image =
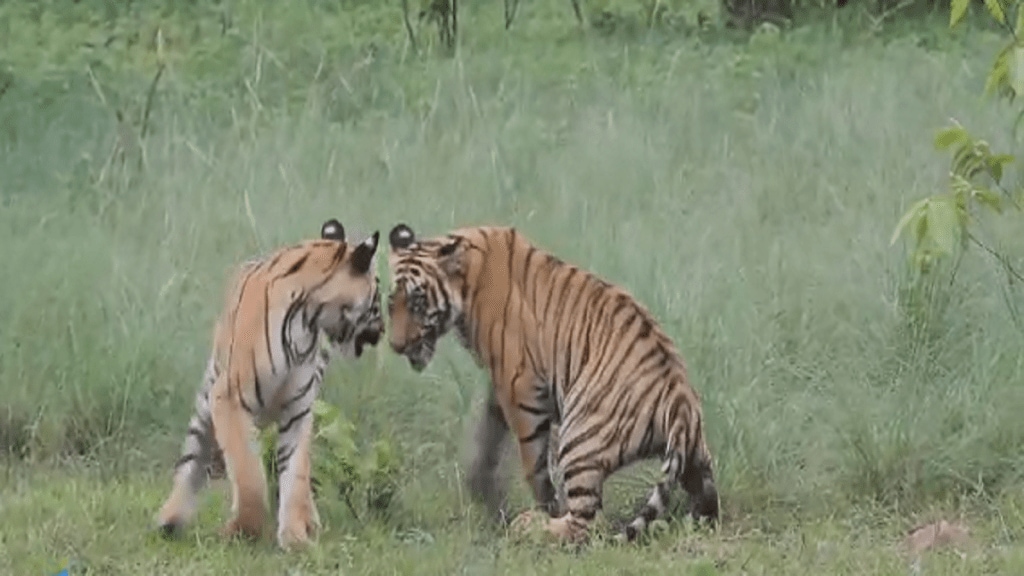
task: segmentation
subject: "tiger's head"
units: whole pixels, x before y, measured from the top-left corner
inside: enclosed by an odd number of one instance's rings
[[[462,286],[465,280],[465,251],[468,243],[459,236],[450,235],[419,240],[411,228],[404,224],[398,224],[389,233],[391,289],[388,299],[389,323],[388,331],[391,348],[397,353],[406,357],[414,371],[420,372],[429,364],[435,352],[437,341],[461,320],[463,312]]]
[[[344,357],[360,357],[365,346],[377,346],[384,328],[381,312],[381,298],[375,264],[379,237],[379,232],[375,231],[371,236],[354,246],[345,242],[345,232],[340,222],[333,218],[322,225],[321,239],[311,244],[312,249],[291,268],[297,273],[308,266],[313,273],[309,278],[311,285],[305,286],[300,297],[306,299],[302,321],[323,331],[332,347]]]

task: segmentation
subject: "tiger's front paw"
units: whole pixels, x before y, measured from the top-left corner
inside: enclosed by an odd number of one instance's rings
[[[508,531],[513,538],[519,539],[538,532],[538,531],[550,517],[542,511],[534,509],[528,509],[517,515],[509,524]]]
[[[310,517],[307,521],[307,533],[310,538],[314,538],[319,534],[322,529],[322,525],[317,507],[311,500],[309,505],[311,510]]]
[[[317,508],[311,501],[308,506],[294,514],[284,523],[279,528],[277,538],[279,547],[284,550],[294,550],[307,548],[313,545],[313,540],[322,528]]]
[[[220,530],[221,537],[227,539],[238,537],[245,538],[251,540],[257,540],[261,538],[263,530],[262,522],[249,517],[239,516],[228,521]]]
[[[560,517],[549,520],[546,527],[547,532],[561,542],[576,544],[586,540],[588,533],[586,524],[577,520],[569,512]]]
[[[586,524],[576,519],[569,513],[557,518],[550,518],[544,510],[530,509],[519,514],[512,522],[509,528],[511,534],[515,539],[520,539],[529,535],[543,534],[547,539],[562,543],[579,543],[585,540],[588,534]]]
[[[280,529],[277,536],[278,546],[285,551],[290,551],[306,549],[312,546],[313,542],[311,537],[315,532],[311,522],[298,525],[285,526]]]

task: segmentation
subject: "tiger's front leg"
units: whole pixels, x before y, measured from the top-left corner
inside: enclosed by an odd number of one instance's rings
[[[284,405],[278,423],[278,435],[276,451],[276,468],[279,476],[278,545],[285,550],[307,546],[321,528],[319,516],[313,497],[311,486],[311,454],[313,430],[312,406],[318,394],[323,375],[323,366],[318,366],[315,370],[306,373],[305,381],[296,378],[293,395]]]
[[[508,425],[492,389],[489,395],[477,424],[473,445],[473,454],[467,476],[467,486],[472,497],[483,504],[489,514],[494,518],[505,518],[505,509],[506,487],[503,480],[497,473],[503,446],[508,434]]]
[[[549,463],[549,452],[552,446],[552,434],[554,411],[550,405],[551,399],[544,383],[531,386],[518,395],[515,406],[511,408],[516,434],[519,441],[519,455],[522,462],[522,470],[527,483],[534,493],[534,497],[540,509],[547,513],[548,517],[558,517],[560,512],[557,492],[551,478],[551,467]]]
[[[255,427],[252,417],[241,405],[238,397],[229,395],[225,384],[212,396],[211,408],[215,437],[222,450],[232,490],[232,517],[221,530],[222,536],[229,537],[239,534],[255,539],[261,537],[267,511],[266,500],[267,488],[264,469],[253,447],[255,443]]]

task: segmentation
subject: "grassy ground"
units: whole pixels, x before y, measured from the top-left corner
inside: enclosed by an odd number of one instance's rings
[[[979,257],[967,259],[942,308],[909,309],[902,251],[887,241],[907,204],[942,185],[947,161],[931,147],[932,134],[952,116],[1003,144],[1006,112],[978,98],[994,39],[978,31],[953,35],[925,24],[882,37],[851,21],[743,38],[623,29],[610,35],[577,30],[568,3],[524,3],[512,32],[501,31],[501,5],[469,7],[460,22],[463,41],[454,59],[408,52],[397,11],[363,3],[346,10],[312,1],[290,8],[252,0],[179,12],[150,7],[88,19],[0,4],[0,87],[13,80],[0,100],[0,268],[8,272],[0,286],[0,449],[0,573],[42,574],[70,558],[73,574],[525,573],[905,574],[912,562],[897,547],[905,531],[922,520],[963,518],[973,531],[964,555],[942,552],[921,561],[925,574],[1012,574],[1024,572],[1024,472],[1020,334],[1008,316],[994,269]],[[686,356],[704,403],[726,517],[718,534],[692,533],[678,521],[644,545],[622,548],[598,541],[579,553],[514,542],[486,527],[459,487],[468,428],[488,382],[465,353],[448,341],[426,373],[417,375],[385,348],[331,369],[324,396],[359,424],[360,441],[394,437],[405,458],[401,499],[391,518],[360,523],[330,496],[320,498],[326,529],[317,551],[293,559],[264,544],[223,544],[214,535],[226,507],[222,490],[212,490],[200,520],[181,543],[160,542],[148,531],[166,490],[206,355],[226,268],[244,257],[318,232],[321,221],[335,215],[357,236],[404,220],[424,234],[481,221],[513,224],[542,245],[629,288],[656,313]],[[612,481],[608,516],[623,515],[652,474],[643,466]],[[1009,229],[997,236],[1005,250],[1021,255],[1020,236]],[[529,503],[512,465],[518,505]],[[147,106],[148,89],[162,62],[166,65]]]

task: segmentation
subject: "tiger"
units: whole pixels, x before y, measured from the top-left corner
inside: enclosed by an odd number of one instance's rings
[[[653,521],[665,514],[670,491],[677,483],[689,494],[689,513],[695,520],[717,525],[720,504],[710,449],[706,443],[700,397],[688,380],[686,364],[672,342],[647,309],[623,289],[538,247],[513,227],[487,226],[465,227],[431,238],[418,239],[410,226],[400,222],[390,231],[388,265],[391,277],[387,330],[390,349],[407,360],[413,372],[422,372],[433,358],[438,341],[451,331],[492,379],[484,408],[476,423],[474,449],[466,476],[468,492],[496,518],[504,518],[505,488],[496,475],[501,446],[510,431],[516,435],[523,473],[538,506],[518,515],[508,528],[519,531],[542,519],[546,532],[565,543],[583,540],[603,503],[602,490],[606,478],[629,463],[660,456],[664,477],[654,484],[638,514],[615,538],[631,542]],[[547,460],[553,449],[553,462],[562,475],[564,498],[558,499]],[[552,440],[553,425],[558,427],[557,440]]]
[[[173,488],[158,514],[157,523],[162,536],[172,537],[194,518],[199,493],[206,485],[212,468],[225,467],[232,493],[231,518],[219,531],[223,537],[261,538],[267,511],[267,481],[252,433],[277,422],[276,461],[279,483],[277,543],[283,550],[308,545],[321,526],[311,487],[312,408],[331,356],[359,358],[366,347],[376,347],[384,330],[376,262],[379,230],[357,245],[346,243],[343,225],[335,218],[322,223],[321,237],[278,249],[269,255],[242,263],[230,277],[223,307],[214,327],[212,348],[198,392],[181,454],[174,467]]]

